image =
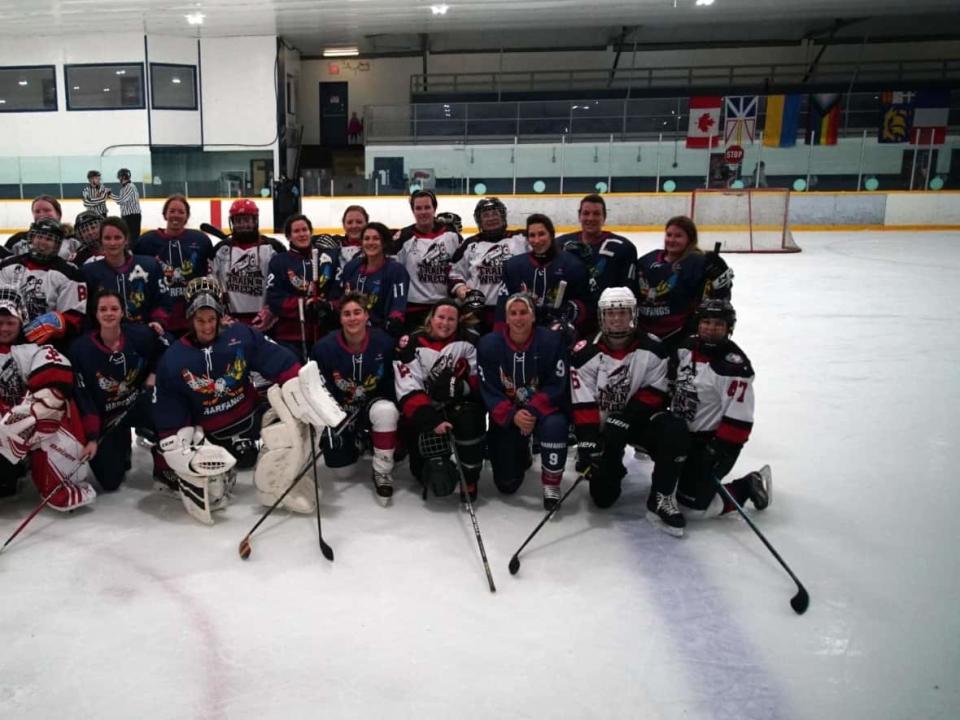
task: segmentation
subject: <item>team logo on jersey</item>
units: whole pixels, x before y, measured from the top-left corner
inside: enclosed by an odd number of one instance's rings
[[[626,406],[630,391],[630,380],[629,365],[623,364],[613,369],[606,377],[606,381],[598,390],[597,402],[602,411],[615,411],[620,410]]]
[[[332,374],[334,385],[342,392],[343,404],[356,408],[361,405],[374,395],[383,371],[382,355],[377,355],[376,364],[380,369],[377,374],[369,374],[360,383],[350,378],[345,378],[339,371],[334,370]]]
[[[24,379],[12,354],[5,354],[6,362],[0,368],[0,411],[5,411],[21,402],[27,390]]]
[[[23,279],[20,289],[21,300],[26,310],[27,318],[32,319],[37,317],[47,312],[47,302],[44,294],[43,279],[40,275],[27,274]]]
[[[744,364],[744,358],[741,354],[731,352],[725,356],[725,360],[733,364]]]
[[[506,243],[493,243],[480,257],[475,269],[475,283],[483,285],[493,285],[501,283],[503,278],[503,265],[511,256],[510,249]]]
[[[226,290],[250,296],[261,296],[264,288],[264,279],[259,267],[257,251],[243,252],[236,262],[232,263],[226,277]]]
[[[688,365],[682,365],[678,368],[670,408],[672,413],[688,422],[692,422],[696,416],[699,403],[699,398],[695,383],[696,373],[695,365],[692,363]]]
[[[446,284],[450,258],[442,242],[435,242],[430,245],[417,265],[417,274],[419,281],[423,283]]]
[[[105,409],[107,413],[130,405],[134,400],[143,363],[141,359],[136,359],[134,367],[126,369],[126,356],[121,355],[122,368],[119,379],[103,374],[99,369],[96,373],[96,381],[99,388],[105,394]],[[110,363],[114,362],[112,355]]]
[[[425,380],[426,389],[428,394],[431,394],[433,388],[438,382],[443,381],[448,382],[451,377],[461,380],[466,379],[469,375],[469,364],[465,357],[456,358],[450,353],[441,352],[435,360]]]
[[[202,403],[204,407],[204,414],[213,414],[225,411],[239,403],[242,399],[247,373],[247,364],[241,346],[236,352],[233,359],[226,365],[223,375],[215,378],[205,375],[196,375],[186,368],[181,371],[181,376],[191,390],[202,396]]]
[[[164,262],[162,258],[158,257],[156,258],[160,266],[164,280],[164,284],[169,290],[171,297],[177,297],[182,296],[186,285],[193,276],[197,261],[197,253],[193,252],[188,258],[183,259],[179,267]]]
[[[517,386],[511,377],[506,374],[501,367],[499,371],[501,384],[507,397],[515,405],[522,406],[531,400],[538,390],[539,386],[539,381],[535,378],[527,386]]]

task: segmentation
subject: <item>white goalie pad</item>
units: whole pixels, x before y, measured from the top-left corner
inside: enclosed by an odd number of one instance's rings
[[[205,524],[213,525],[212,512],[224,508],[228,504],[236,475],[233,469],[237,460],[223,447],[204,441],[202,428],[196,427],[183,427],[175,435],[162,439],[159,445],[164,459],[177,476],[181,499],[186,510],[193,518]]]
[[[310,361],[299,370],[298,377],[287,381],[282,388],[283,400],[295,418],[321,429],[327,427],[336,428],[347,416],[328,391],[315,361]]]
[[[48,434],[55,432],[59,426],[67,407],[67,401],[60,392],[49,388],[42,388],[29,397],[31,404],[31,412],[36,419],[37,433]]]
[[[213,525],[212,512],[223,509],[229,504],[236,478],[236,473],[232,470],[223,475],[209,476],[178,474],[178,486],[182,503],[189,515],[200,522],[207,525]]]
[[[271,407],[264,415],[261,432],[262,447],[254,473],[254,483],[258,491],[258,500],[269,507],[286,491],[310,456],[310,442],[308,427],[294,417],[284,401],[281,389],[275,385],[268,390],[267,396]],[[305,474],[298,481],[296,487],[287,494],[282,505],[293,512],[308,514],[314,512],[316,505],[316,494],[309,477]]]
[[[36,420],[30,411],[29,405],[21,403],[10,410],[0,418],[0,454],[14,465],[24,459],[40,438],[36,434]]]

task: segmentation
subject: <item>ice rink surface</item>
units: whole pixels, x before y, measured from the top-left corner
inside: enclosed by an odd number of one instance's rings
[[[631,458],[623,496],[610,512],[593,509],[582,486],[523,553],[519,575],[508,575],[507,561],[542,516],[538,476],[531,472],[517,497],[499,498],[485,473],[477,513],[498,591],[488,592],[470,521],[453,497],[423,502],[405,467],[397,473],[397,493],[388,509],[375,503],[366,461],[354,480],[336,481],[321,468],[323,530],[337,557],[331,565],[318,552],[315,520],[278,512],[254,536],[250,561],[239,560],[236,545],[259,516],[249,473],[241,474],[235,501],[210,529],[190,520],[178,503],[151,494],[147,453],[139,447],[125,488],[68,517],[45,510],[0,557],[0,718],[94,719],[431,718],[858,719],[883,720],[955,718],[960,707],[960,572],[956,556],[960,414],[960,233],[796,233],[800,255],[731,255],[739,320],[735,337],[756,368],[757,424],[732,476],[772,464],[775,502],[755,520],[811,592],[810,610],[797,617],[788,602],[796,587],[737,516],[692,524],[678,541],[643,520],[650,465]],[[32,488],[0,507],[0,530],[4,539],[39,499]],[[653,249],[659,236],[644,236],[640,250]]]

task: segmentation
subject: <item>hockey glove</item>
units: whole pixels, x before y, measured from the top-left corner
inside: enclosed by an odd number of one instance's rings
[[[391,316],[386,319],[384,326],[384,330],[393,337],[399,339],[405,332],[403,319],[395,316]]]
[[[739,455],[742,445],[737,445],[714,438],[706,446],[704,457],[704,471],[707,476],[715,478],[719,480],[726,476],[732,469]]]
[[[328,234],[321,234],[313,237],[313,246],[322,250],[334,250],[338,249],[340,245],[334,237]]]
[[[29,342],[42,345],[47,343],[52,339],[62,338],[66,334],[67,326],[63,313],[57,312],[49,312],[39,316],[26,325],[23,330],[24,335]]]
[[[464,381],[455,374],[452,368],[448,368],[442,372],[436,377],[431,386],[430,396],[434,400],[440,402],[447,402],[463,397],[469,393],[469,388]]]
[[[705,277],[709,280],[713,289],[720,289],[732,286],[733,278],[733,271],[718,253],[711,251],[705,253],[704,272]]]

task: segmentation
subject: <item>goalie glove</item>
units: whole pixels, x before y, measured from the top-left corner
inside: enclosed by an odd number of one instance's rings
[[[29,342],[41,345],[47,343],[52,339],[60,339],[66,334],[67,326],[63,313],[57,312],[49,312],[35,318],[23,328],[24,335]]]
[[[319,429],[327,427],[335,428],[346,419],[346,414],[333,398],[327,389],[316,362],[311,361],[299,369],[298,377],[288,380],[282,387],[283,400],[293,416],[302,422],[313,425]]]
[[[10,410],[0,418],[0,454],[10,462],[16,464],[23,460],[38,441],[36,434],[36,420],[30,411],[29,404],[21,403]]]
[[[225,448],[205,442],[202,428],[189,426],[180,429],[177,434],[160,440],[160,448],[164,459],[177,476],[181,500],[187,512],[195,519],[207,525],[213,525],[211,512],[226,507],[235,477],[233,469],[237,461]]]

